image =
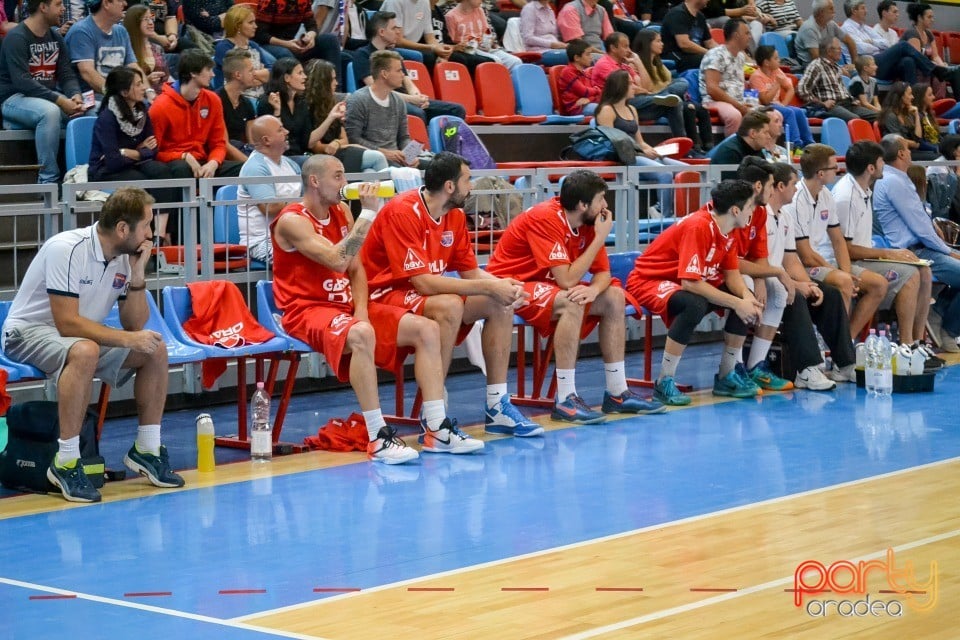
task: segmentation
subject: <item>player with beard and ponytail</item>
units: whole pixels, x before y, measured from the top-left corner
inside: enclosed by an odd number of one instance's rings
[[[607,187],[603,179],[592,171],[578,170],[565,177],[558,196],[534,206],[510,222],[498,244],[487,268],[493,274],[522,281],[531,303],[517,310],[519,316],[545,334],[553,334],[556,363],[558,391],[552,419],[583,424],[603,422],[607,413],[662,413],[666,408],[659,402],[646,400],[627,388],[624,361],[625,333],[625,297],[619,282],[611,277],[610,266],[604,243],[613,226],[613,218],[605,199]],[[606,377],[606,390],[600,413],[589,407],[576,391],[574,376],[579,342],[599,324],[600,345]],[[592,276],[589,282],[584,281],[588,273]]]
[[[448,371],[454,346],[464,339],[475,321],[483,320],[482,343],[487,375],[487,430],[523,437],[541,435],[543,428],[527,419],[510,402],[506,392],[514,310],[526,304],[527,295],[521,282],[510,278],[500,278],[480,269],[468,236],[463,206],[471,188],[470,169],[465,159],[453,153],[438,153],[425,170],[424,186],[395,196],[380,211],[363,246],[361,257],[368,276],[370,300],[409,309],[437,322],[440,329],[441,363],[444,374]],[[443,400],[424,402],[422,421],[424,450],[446,450],[449,445],[437,434],[444,417]],[[480,449],[483,442],[471,439],[454,427],[451,437],[472,440]],[[460,277],[445,274],[456,271]]]

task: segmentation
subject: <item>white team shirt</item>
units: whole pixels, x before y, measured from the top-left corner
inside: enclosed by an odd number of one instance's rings
[[[771,266],[783,268],[783,259],[785,252],[796,252],[792,217],[781,210],[780,214],[775,214],[771,206],[767,204],[766,234],[767,232],[768,261]]]
[[[836,264],[833,248],[827,232],[827,228],[840,226],[837,217],[836,204],[830,190],[825,187],[821,189],[816,199],[811,195],[805,181],[801,180],[798,185],[797,191],[791,203],[784,206],[782,212],[791,216],[793,220],[795,239],[808,239],[812,248],[824,258],[827,262]]]
[[[868,248],[872,246],[872,206],[871,202],[872,190],[864,191],[851,174],[846,174],[835,186],[832,194],[836,203],[838,219],[845,238],[856,245]]]
[[[8,328],[38,324],[55,325],[49,298],[50,294],[79,298],[79,315],[95,322],[103,322],[118,299],[125,299],[130,273],[129,256],[121,255],[107,262],[99,240],[96,225],[59,233],[43,244],[27,271],[14,299],[3,327],[3,342]]]

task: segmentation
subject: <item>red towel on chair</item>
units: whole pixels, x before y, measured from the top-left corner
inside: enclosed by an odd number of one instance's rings
[[[193,314],[183,325],[185,331],[197,342],[229,349],[251,344],[260,344],[273,338],[274,334],[260,325],[249,310],[240,291],[233,282],[226,281],[206,281],[187,284],[191,297]],[[207,358],[202,365],[202,383],[205,388],[211,388],[226,369],[226,360],[222,358]]]
[[[316,436],[309,436],[304,439],[304,443],[312,450],[341,451],[366,451],[369,438],[363,416],[354,412],[347,420],[332,418],[319,430]]]
[[[4,369],[0,369],[0,415],[5,415],[11,404],[12,398],[6,393],[6,387],[8,379],[8,372]]]

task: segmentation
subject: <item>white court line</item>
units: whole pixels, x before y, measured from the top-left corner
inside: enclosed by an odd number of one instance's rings
[[[236,629],[258,632],[276,637],[289,638],[296,640],[326,640],[318,636],[301,634],[247,624],[235,621],[222,619],[129,601],[82,593],[8,578],[0,577],[0,584],[59,595],[74,596],[79,599],[105,604],[118,606],[175,617],[223,626]]]
[[[738,598],[785,585],[791,585],[794,580],[794,575],[729,593],[682,605],[596,628],[575,634],[565,636],[560,640],[583,640],[616,631],[685,613]],[[894,551],[898,553],[958,536],[960,536],[960,529],[893,547]],[[854,563],[886,557],[887,549],[875,553],[855,558],[848,559]]]
[[[233,618],[234,621],[242,621],[294,611],[321,603],[325,604],[339,600],[396,588],[431,580],[452,576],[518,561],[619,539],[638,534],[756,508],[858,485],[873,481],[953,463],[960,462],[960,456],[838,484],[788,495],[668,522],[610,535],[473,565],[367,588],[357,591],[312,600]]]

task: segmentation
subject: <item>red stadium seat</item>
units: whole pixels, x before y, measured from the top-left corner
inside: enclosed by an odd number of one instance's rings
[[[436,94],[427,67],[421,62],[410,60],[404,60],[403,64],[407,72],[408,77],[414,82],[420,92],[431,99],[436,99]]]
[[[674,200],[675,206],[674,216],[678,218],[684,217],[690,213],[697,211],[700,207],[700,187],[687,186],[676,189]],[[695,185],[701,183],[704,178],[700,172],[694,171],[683,171],[677,173],[674,177],[674,183],[678,185]]]
[[[476,95],[484,118],[493,118],[505,119],[502,124],[537,124],[545,121],[547,117],[542,115],[532,116],[517,115],[516,98],[510,73],[504,65],[496,62],[487,62],[477,66],[475,72]],[[474,123],[468,111],[467,118],[468,123]]]
[[[873,128],[870,123],[865,120],[857,118],[847,122],[847,126],[850,134],[851,141],[866,140],[879,141]]]
[[[419,117],[411,114],[407,114],[408,131],[411,139],[423,145],[426,150],[431,150],[428,133],[424,121]]]

